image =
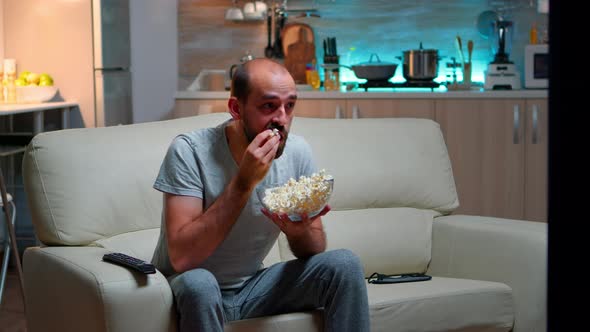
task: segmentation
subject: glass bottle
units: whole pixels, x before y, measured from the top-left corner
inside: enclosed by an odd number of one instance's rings
[[[7,103],[16,103],[16,86],[15,82],[16,78],[16,59],[4,59],[4,73],[6,81],[5,99]]]
[[[537,44],[538,42],[538,32],[536,22],[534,22],[531,27],[529,34],[529,43],[532,44]]]
[[[315,60],[310,64],[306,65],[306,76],[307,84],[311,86],[314,90],[318,90],[320,88],[321,82],[319,75],[319,73],[316,67]]]

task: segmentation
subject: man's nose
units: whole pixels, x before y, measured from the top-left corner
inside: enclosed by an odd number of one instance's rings
[[[280,105],[276,110],[273,118],[273,122],[283,125],[288,122],[287,121],[288,117],[285,105]]]

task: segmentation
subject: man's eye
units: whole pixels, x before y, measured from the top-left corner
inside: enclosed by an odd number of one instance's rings
[[[262,108],[267,109],[274,109],[274,104],[272,103],[266,103],[262,105]]]
[[[290,103],[286,103],[288,104],[286,105],[288,109],[293,109],[295,106],[295,102],[288,102]]]

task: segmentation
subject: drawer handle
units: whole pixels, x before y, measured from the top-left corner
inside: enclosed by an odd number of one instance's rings
[[[352,118],[354,119],[358,119],[360,116],[360,109],[358,105],[354,105],[352,109]]]
[[[342,109],[340,105],[338,105],[336,106],[335,117],[337,119],[341,119],[343,117],[342,113]]]
[[[520,118],[519,105],[514,105],[513,114],[513,144],[519,144],[519,136]]]
[[[537,144],[538,142],[538,137],[539,133],[538,132],[538,106],[533,104],[532,109],[532,135],[532,144]]]

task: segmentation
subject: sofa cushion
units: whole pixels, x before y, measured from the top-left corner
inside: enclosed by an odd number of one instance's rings
[[[424,210],[412,208],[382,208],[374,209],[331,211],[322,218],[327,238],[327,250],[342,248],[350,249],[360,257],[365,273],[367,277],[374,272],[389,274],[412,273],[425,272],[431,257],[432,219],[439,214],[432,210]],[[279,241],[281,257],[283,261],[295,258],[290,250],[285,236],[281,234]]]
[[[90,244],[92,246],[96,246],[104,248],[114,252],[121,252],[141,259],[150,263],[160,232],[160,227],[156,228],[124,233],[109,237],[100,239]]]
[[[368,291],[372,332],[409,331],[508,331],[513,327],[514,317],[514,306],[511,288],[502,283],[464,279],[433,277],[430,281],[390,284],[368,284]]]
[[[459,205],[449,157],[439,124],[431,120],[407,118],[339,119],[294,118],[292,127],[292,131],[306,138],[313,150],[317,166],[325,169],[335,177],[334,190],[330,203],[335,210],[394,207],[412,207],[420,209],[432,209],[445,214],[453,210]]]
[[[368,283],[368,292],[372,332],[409,331],[480,331],[493,332],[508,331],[512,328],[514,320],[514,307],[510,288],[504,284],[500,283],[462,279],[433,277],[431,281],[408,283],[375,285]],[[235,332],[274,331],[322,331],[322,310],[317,310],[312,312],[300,312],[231,322],[224,330]]]

